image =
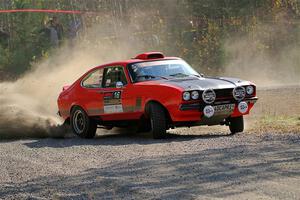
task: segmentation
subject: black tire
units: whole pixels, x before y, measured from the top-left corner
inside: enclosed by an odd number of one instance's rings
[[[91,120],[83,109],[79,107],[75,107],[71,112],[70,122],[71,128],[74,134],[82,138],[93,138],[95,137],[97,128],[97,125],[92,119]]]
[[[243,116],[239,116],[241,117],[237,117],[231,118],[229,120],[229,128],[231,132],[232,136],[233,135],[237,133],[245,131],[244,130],[244,123]]]
[[[144,123],[143,125],[138,127],[138,131],[136,132],[140,133],[144,133],[149,132],[152,130],[151,126],[151,122],[149,121],[145,121],[145,125]]]
[[[151,103],[149,109],[149,113],[151,128],[151,132],[153,136],[154,139],[161,139],[166,137],[166,114],[164,108],[158,104],[154,103]]]
[[[150,132],[151,130],[151,123],[149,119],[148,120],[143,117],[143,118],[139,120],[137,127],[137,133],[143,133]]]

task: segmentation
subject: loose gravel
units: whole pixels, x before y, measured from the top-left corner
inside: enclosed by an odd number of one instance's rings
[[[191,129],[180,129],[170,133],[168,139],[160,140],[153,140],[148,134],[136,135],[113,134],[109,135],[98,135],[94,140],[86,140],[73,137],[65,139],[38,139],[6,141],[0,142],[0,199],[221,199],[300,199],[300,134],[287,134],[277,135],[269,133],[261,135],[245,133],[229,136],[220,132],[212,135],[200,134],[199,127]]]

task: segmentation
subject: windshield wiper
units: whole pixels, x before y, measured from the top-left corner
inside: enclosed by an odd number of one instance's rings
[[[182,73],[177,73],[169,75],[170,76],[176,77],[177,76],[189,76],[189,75]]]
[[[178,77],[181,76],[179,77],[193,76],[200,78],[201,76],[200,75],[192,74],[191,74],[178,73],[169,75],[170,76],[176,77],[177,75]]]
[[[161,78],[167,80],[169,79],[163,76],[159,76],[149,75],[138,75],[137,77],[136,75],[136,80],[138,80],[140,78],[150,79],[155,78]]]
[[[193,74],[187,74],[181,73],[178,73],[169,75],[170,76],[176,77],[177,76],[185,77],[188,76],[192,76],[200,78],[203,77],[201,75]]]

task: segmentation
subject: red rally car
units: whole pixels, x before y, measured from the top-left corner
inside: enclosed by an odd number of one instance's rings
[[[248,114],[257,100],[256,93],[256,87],[253,83],[235,78],[213,77],[207,77],[198,73],[183,60],[175,57],[165,57],[161,52],[151,52],[141,54],[130,60],[106,64],[94,68],[88,71],[70,86],[64,86],[62,91],[59,96],[58,101],[59,115],[70,124],[73,131],[76,135],[85,138],[94,138],[97,128],[104,128],[137,126],[139,131],[146,132],[150,130],[154,138],[165,138],[167,129],[178,127],[188,127],[202,125],[228,125],[232,134],[243,131],[244,127],[243,119],[243,115]]]

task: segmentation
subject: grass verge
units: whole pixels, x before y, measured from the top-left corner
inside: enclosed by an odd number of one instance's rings
[[[248,131],[251,132],[266,133],[264,132],[281,133],[299,133],[300,135],[300,116],[288,116],[282,115],[278,116],[272,115],[263,115],[265,116],[261,116],[258,120],[257,118],[251,127],[250,127]]]

